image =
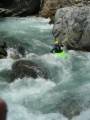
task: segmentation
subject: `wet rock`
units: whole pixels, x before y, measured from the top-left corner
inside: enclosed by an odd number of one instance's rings
[[[7,50],[8,54],[8,58],[16,59],[20,59],[22,57],[17,50],[18,49],[10,48]]]
[[[88,6],[78,7],[72,6],[74,7],[68,7],[59,9],[56,14],[55,18],[55,22],[53,30],[53,33],[54,37],[58,38],[61,43],[63,44],[69,49],[77,50],[90,51],[90,7]]]
[[[5,0],[4,1],[0,1],[0,2],[2,5],[3,6],[0,10],[0,16],[6,17],[7,16],[26,16],[36,14],[39,12],[40,8],[40,6],[41,0],[12,0],[14,1],[9,0],[9,2],[8,2]]]
[[[0,97],[0,120],[6,120],[7,114],[7,105],[4,100],[3,101]]]
[[[7,49],[8,57],[9,58],[15,59],[19,59],[23,57],[25,57],[26,53],[25,48],[21,45],[17,45],[17,48],[9,48]]]
[[[19,45],[17,49],[18,53],[22,55],[23,56],[25,56],[25,48],[24,47]]]
[[[0,45],[0,59],[3,58],[7,57],[7,53],[6,48],[7,48],[6,43],[2,43],[4,44]]]
[[[12,66],[12,70],[11,79],[12,80],[19,78],[28,77],[36,78],[40,76],[40,77],[47,78],[47,75],[45,70],[43,69],[45,68],[43,68],[31,61],[27,60],[18,60],[20,61],[16,61]]]

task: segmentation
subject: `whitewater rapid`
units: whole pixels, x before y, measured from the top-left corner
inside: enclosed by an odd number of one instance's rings
[[[11,70],[12,66],[12,65],[16,60],[9,57],[9,56],[5,59],[0,59],[0,97],[4,99],[6,102],[8,106],[8,116],[7,120],[89,120],[90,118],[90,72],[90,53],[77,52],[73,51],[69,51],[69,53],[67,53],[71,56],[67,59],[61,59],[54,56],[49,53],[51,52],[49,52],[52,47],[53,43],[52,28],[53,26],[48,24],[49,19],[38,18],[34,17],[28,18],[7,18],[0,20],[0,35],[1,41],[6,41],[9,47],[10,48],[17,49],[18,44],[22,45],[25,49],[26,53],[25,57],[21,58],[22,59],[31,60],[42,66],[43,65],[46,69],[47,67],[48,75],[48,79],[40,78],[40,77],[36,79],[24,77],[23,79],[18,78],[14,82],[10,83],[8,82],[9,80],[9,70]],[[76,115],[73,114],[75,113]],[[69,117],[72,116],[71,118]]]

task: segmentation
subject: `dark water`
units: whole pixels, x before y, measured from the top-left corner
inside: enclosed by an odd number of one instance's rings
[[[9,69],[10,71],[12,65],[16,60],[10,59],[12,58],[1,59],[0,62],[0,97],[4,98],[6,101],[8,105],[9,112],[8,113],[8,120],[71,120],[69,119],[76,120],[89,120],[90,118],[90,54],[81,52],[69,51],[69,58],[67,59],[62,59],[58,58],[53,55],[52,56],[49,52],[52,47],[53,42],[52,40],[53,38],[51,32],[52,32],[52,28],[53,26],[48,25],[48,20],[41,18],[37,18],[33,17],[31,18],[11,18],[1,19],[0,22],[0,42],[5,41],[7,42],[9,48],[13,47],[11,48],[17,49],[19,45],[23,46],[25,48],[26,54],[25,59],[34,61],[41,65],[42,65],[47,68],[48,74],[48,79],[39,78],[35,79],[29,78],[18,79],[12,83],[8,83],[9,77]]]

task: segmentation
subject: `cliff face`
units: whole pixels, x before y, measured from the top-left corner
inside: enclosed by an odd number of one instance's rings
[[[80,4],[88,4],[90,1],[90,0],[7,0],[9,1],[5,0],[0,0],[0,16],[25,16],[29,15],[36,14],[39,12],[41,16],[45,17],[48,18],[46,17],[51,17],[55,15],[57,9],[60,8],[67,6],[70,6]]]
[[[77,50],[90,51],[90,5],[90,0],[44,0],[44,3],[41,12],[40,12],[42,16],[48,18],[49,16],[52,20],[52,16],[55,16],[55,21],[53,30],[53,34],[55,38],[59,38],[57,39],[69,49]]]
[[[29,15],[36,14],[39,12],[40,8],[40,6],[41,0],[7,0],[9,1],[5,0],[1,0],[0,3],[1,6],[0,11],[0,16],[6,16],[4,17],[9,16],[25,16]]]
[[[50,17],[54,15],[55,15],[57,9],[60,8],[67,6],[78,5],[82,4],[80,5],[84,4],[88,4],[90,1],[90,0],[44,0],[44,4],[42,10],[41,11],[41,15],[45,17]]]
[[[5,0],[0,0],[0,5],[1,3],[2,7],[9,8],[7,7],[11,6],[11,4],[15,1],[13,0],[7,0],[9,1]]]
[[[81,50],[86,51],[90,51],[90,6],[77,7],[73,6],[72,7],[68,7],[62,8],[57,10],[55,17],[55,25],[54,23],[53,33],[54,37],[58,38],[62,44],[64,44],[68,49]]]
[[[46,17],[50,17],[55,14],[56,10],[59,6],[59,2],[60,4],[59,0],[44,0],[44,2],[43,7],[41,11],[41,16]]]

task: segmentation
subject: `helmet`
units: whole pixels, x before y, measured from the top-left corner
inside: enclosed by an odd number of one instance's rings
[[[57,40],[56,39],[55,44],[59,44],[59,41]]]

